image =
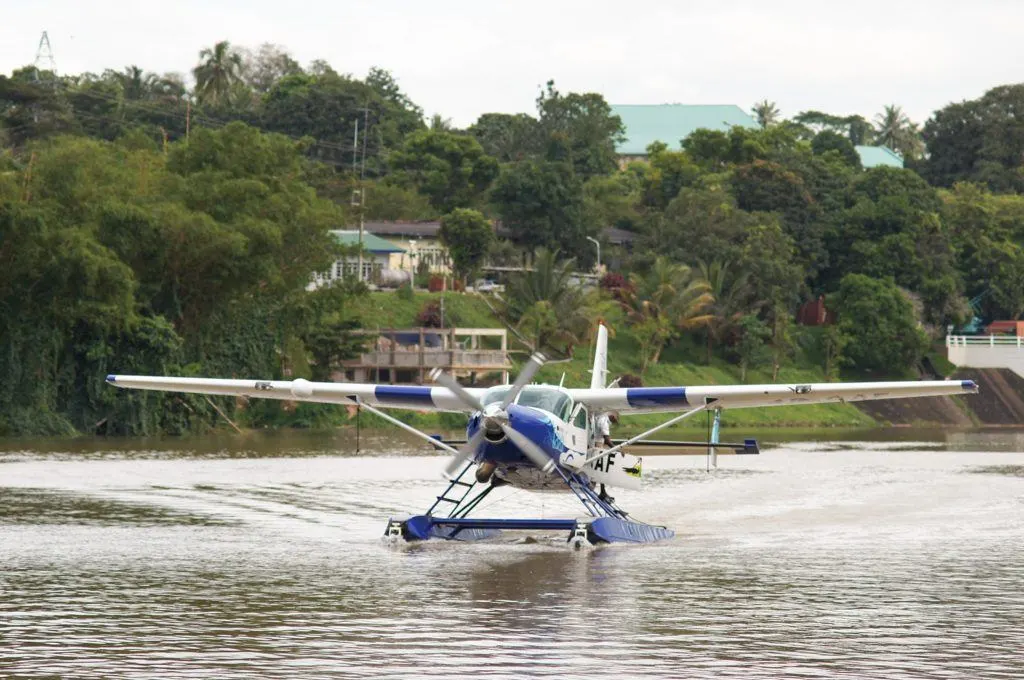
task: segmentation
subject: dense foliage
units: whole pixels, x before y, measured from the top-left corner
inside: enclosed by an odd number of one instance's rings
[[[794,360],[818,363],[832,377],[840,366],[855,374],[904,375],[948,325],[1024,315],[1024,85],[1007,85],[939,110],[921,128],[891,104],[873,118],[808,110],[784,121],[773,101],[763,100],[752,109],[761,129],[703,130],[650,145],[646,161],[620,166],[615,149],[625,130],[600,93],[562,93],[550,81],[537,97],[535,114],[486,113],[464,131],[436,115],[430,126],[390,73],[375,67],[364,78],[339,73],[320,60],[305,67],[271,44],[250,52],[223,41],[200,51],[191,89],[181,75],[149,73],[136,66],[64,77],[27,67],[0,79],[0,372],[6,387],[0,399],[0,432],[176,432],[206,425],[216,417],[204,398],[112,392],[95,379],[107,372],[330,377],[331,366],[357,350],[346,306],[361,290],[358,283],[307,292],[311,273],[327,269],[337,253],[327,231],[356,221],[439,219],[458,275],[469,278],[486,261],[528,268],[510,281],[499,309],[530,345],[562,355],[587,342],[595,318],[629,330],[644,369],[665,357],[773,368]],[[592,243],[610,226],[632,233],[630,248],[601,241],[603,263],[616,272],[586,292],[574,270],[589,272],[597,257]],[[822,296],[839,323],[812,332],[792,325],[799,304]],[[862,168],[856,144],[883,144],[903,155],[907,168]],[[273,421],[277,405],[252,407],[245,417]]]

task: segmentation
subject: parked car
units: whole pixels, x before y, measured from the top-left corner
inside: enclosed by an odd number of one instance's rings
[[[494,280],[481,280],[475,281],[474,288],[477,292],[500,292],[504,290],[504,286],[496,283]]]

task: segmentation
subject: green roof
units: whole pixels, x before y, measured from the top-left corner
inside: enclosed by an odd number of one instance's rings
[[[904,163],[902,157],[892,150],[884,146],[866,146],[858,145],[855,148],[860,157],[862,166],[866,169],[882,166],[904,168]]]
[[[380,237],[368,232],[364,231],[363,236],[363,243],[364,249],[370,252],[383,254],[390,253],[404,253],[406,250]],[[357,245],[359,241],[359,234],[358,230],[331,230],[331,234],[343,245],[352,246]]]
[[[682,140],[699,128],[726,132],[736,125],[754,129],[759,127],[756,120],[736,105],[701,105],[664,104],[660,105],[611,105],[612,113],[620,117],[626,129],[626,139],[617,145],[616,152],[621,155],[646,155],[647,146],[656,141],[660,141],[672,148],[677,148]]]

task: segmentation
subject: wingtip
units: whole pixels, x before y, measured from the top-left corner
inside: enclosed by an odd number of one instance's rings
[[[960,382],[963,390],[970,392],[977,393],[979,388],[976,382],[972,380],[964,380]]]
[[[111,384],[116,383],[116,380],[117,376],[113,374],[110,374],[106,376],[106,382]]]

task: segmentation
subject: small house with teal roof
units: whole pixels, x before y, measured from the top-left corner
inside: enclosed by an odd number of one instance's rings
[[[380,237],[364,230],[362,238],[363,257],[361,279],[365,281],[376,281],[383,271],[391,268],[392,255],[400,256],[407,252],[403,248]],[[329,272],[317,275],[315,285],[349,276],[354,277],[359,269],[359,258],[358,254],[359,230],[331,230],[330,233],[339,244],[350,248],[351,252],[334,262]]]

